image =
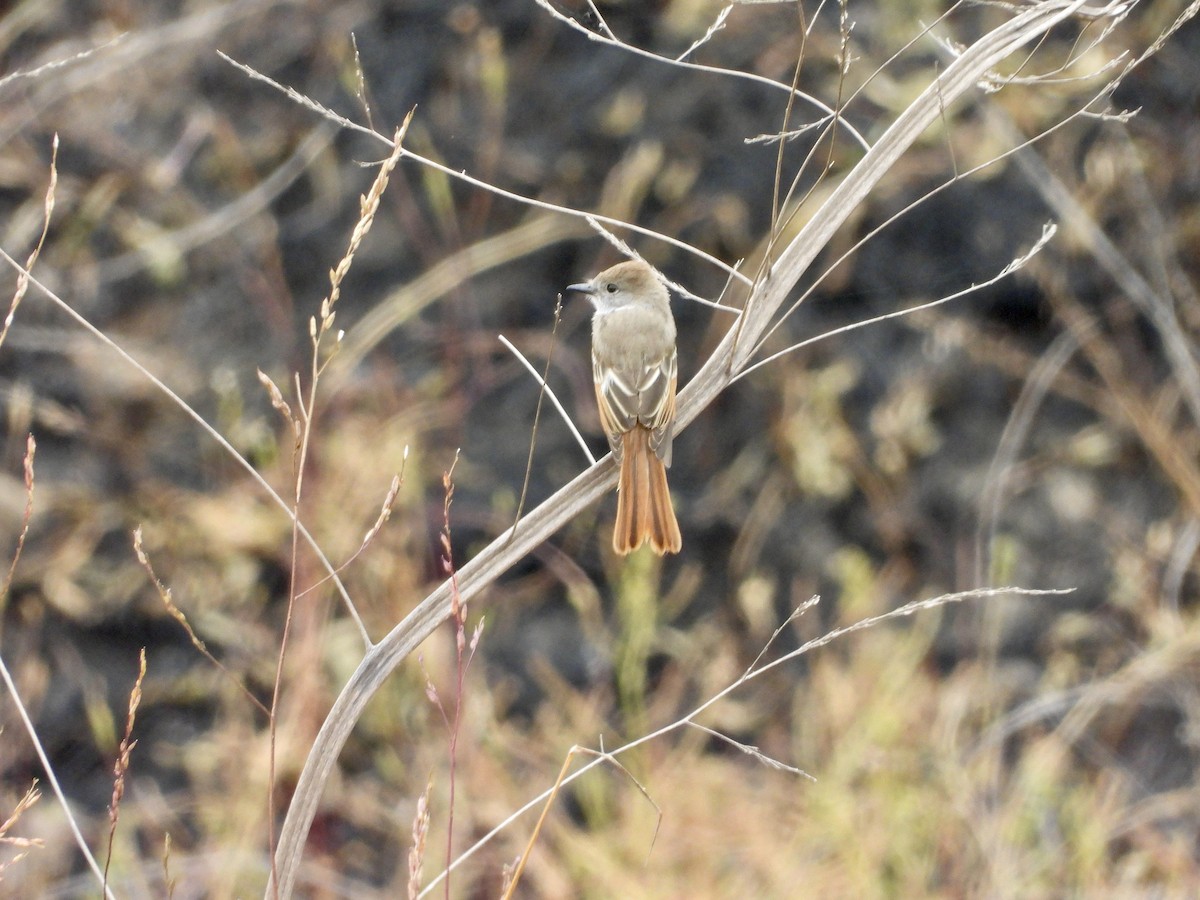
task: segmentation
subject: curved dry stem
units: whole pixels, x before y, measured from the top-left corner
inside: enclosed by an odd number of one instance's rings
[[[975,536],[975,579],[978,584],[991,579],[991,548],[998,530],[999,520],[1006,494],[1009,473],[1029,434],[1032,422],[1055,380],[1079,347],[1078,337],[1072,331],[1066,331],[1053,341],[1029,375],[1005,425],[985,479],[979,505],[980,513]]]
[[[936,121],[944,105],[964,95],[1003,60],[1085,6],[1083,1],[1045,0],[1018,13],[970,46],[897,118],[782,251],[772,269],[754,284],[746,314],[737,320],[743,336],[738,340],[738,327],[731,328],[679,398],[677,424],[683,429],[722,392],[752,357],[757,342],[805,270],[859,204],[928,126]],[[276,859],[279,881],[268,885],[267,894],[289,898],[295,883],[307,835],[323,790],[345,742],[366,705],[395,668],[451,614],[451,585],[447,581],[428,596],[378,644],[370,649],[341,692],[320,729],[300,777],[281,834]],[[457,574],[457,592],[462,603],[483,594],[491,582],[611,488],[617,479],[610,455],[575,478],[526,516],[518,533],[503,532]],[[1101,9],[1112,15],[1125,10],[1125,4],[1111,3]]]

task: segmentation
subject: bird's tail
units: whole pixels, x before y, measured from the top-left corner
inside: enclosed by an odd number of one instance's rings
[[[619,480],[617,516],[613,539],[614,551],[620,555],[627,555],[647,541],[657,554],[676,553],[681,549],[681,536],[671,501],[664,464],[649,446],[651,431],[639,425],[622,435],[622,457]]]

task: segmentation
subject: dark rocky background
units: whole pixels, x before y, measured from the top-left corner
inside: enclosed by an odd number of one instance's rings
[[[1133,269],[1176,320],[1195,365],[1200,30],[1191,22],[1123,81],[1108,109],[1139,111],[1127,124],[1081,116],[1036,145],[1036,160],[1008,157],[915,206],[818,280],[858,239],[952,178],[1063,120],[1103,85],[1100,78],[1017,85],[952,108],[891,173],[813,268],[814,288],[768,349],[953,293],[992,277],[1057,220],[1059,235],[1027,269],[965,299],[814,343],[738,382],[678,439],[671,480],[685,542],[680,557],[619,562],[610,554],[611,497],[506,575],[471,613],[487,619],[464,699],[454,842],[460,850],[551,783],[571,744],[614,746],[676,719],[739,675],[794,608],[817,593],[822,603],[782,633],[770,654],[911,600],[987,585],[1074,589],[1070,595],[976,600],[869,631],[774,672],[716,708],[704,723],[815,775],[817,785],[774,771],[699,731],[664,737],[627,762],[665,816],[653,851],[654,813],[628,779],[597,775],[566,798],[523,883],[531,896],[793,896],[797,882],[837,895],[1053,895],[1194,888],[1197,862],[1195,572],[1200,492],[1197,424],[1156,320],[1110,274]],[[52,135],[59,135],[57,204],[35,275],[194,406],[287,497],[293,489],[292,441],[258,382],[256,367],[285,387],[311,371],[308,330],[358,216],[384,145],[331,124],[219,58],[219,50],[359,123],[354,33],[374,124],[385,135],[416,105],[407,148],[515,193],[640,224],[753,270],[769,233],[777,148],[745,140],[781,128],[787,94],[758,83],[673,67],[588,41],[533,3],[44,0],[0,17],[4,73],[33,73],[0,83],[0,247],[23,260],[40,234]],[[32,288],[0,352],[0,396],[6,427],[0,463],[0,547],[14,548],[22,526],[25,435],[37,436],[35,511],[4,608],[0,647],[92,846],[104,857],[115,758],[141,646],[150,660],[112,869],[121,896],[164,896],[163,835],[177,896],[251,896],[266,880],[267,727],[232,680],[269,702],[294,566],[289,522],[231,459],[168,399]],[[353,555],[410,448],[393,520],[343,575],[373,637],[381,636],[438,582],[445,472],[460,448],[450,525],[459,565],[510,524],[521,491],[538,388],[496,338],[502,332],[542,368],[599,453],[584,305],[568,303],[552,338],[555,292],[619,258],[587,227],[402,161],[343,288],[336,321],[348,336],[323,377],[301,514],[335,563]],[[432,780],[434,814],[425,874],[441,870],[450,775],[443,718],[424,696],[427,678],[453,707],[453,649],[447,630],[396,676],[355,733],[313,833],[305,892],[313,897],[401,893],[415,799]],[[927,36],[866,80],[945,9],[916,3],[847,5],[853,24],[846,119],[872,140],[946,62]],[[277,776],[283,799],[362,642],[325,587],[297,601],[279,714]],[[744,3],[694,60],[790,82],[799,44],[795,4]],[[96,893],[48,794],[13,830],[47,842],[4,874],[26,896]],[[612,31],[636,47],[676,57],[709,27],[720,3],[600,4]],[[548,406],[539,425],[527,510],[570,479],[586,460]],[[1143,0],[1071,76],[1147,47],[1180,13],[1179,3]],[[45,778],[6,693],[0,707],[4,818],[33,777]],[[806,42],[801,87],[836,102],[837,9],[823,7]],[[715,299],[726,283],[719,269],[657,240],[621,235],[690,292]],[[532,824],[522,818],[455,880],[456,896],[492,896]],[[676,297],[683,381],[728,327],[728,316]],[[130,535],[139,524],[156,571],[228,677],[197,652],[136,561]],[[1105,251],[1053,207],[1029,166],[1049,171],[1112,245]],[[825,179],[802,173],[806,217],[860,156],[843,133]],[[1096,29],[1060,28],[1019,74],[1050,72]],[[938,31],[966,43],[1006,15],[996,7],[956,9]],[[787,144],[782,167],[791,178],[814,148],[815,131]],[[301,588],[324,574],[304,551],[294,564]],[[557,7],[594,28],[586,3]]]

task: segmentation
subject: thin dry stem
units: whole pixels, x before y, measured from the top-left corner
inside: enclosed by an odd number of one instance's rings
[[[888,320],[912,315],[962,298],[991,286],[1023,268],[1047,245],[1057,232],[1057,227],[1052,223],[1046,223],[1040,236],[1028,251],[1010,261],[1000,272],[983,282],[973,284],[957,292],[911,307],[891,312],[836,328],[796,343],[748,366],[731,380],[735,382],[749,375],[756,370],[800,349],[827,339]]]
[[[0,89],[6,88],[12,83],[23,80],[33,80],[49,73],[78,63],[97,53],[113,47],[125,40],[128,35],[120,34],[110,40],[91,48],[79,52],[65,58],[48,62],[29,70],[18,70],[0,78]]]
[[[37,803],[42,795],[37,788],[37,779],[34,779],[29,787],[6,820],[0,824],[0,844],[19,849],[11,859],[0,861],[0,882],[6,870],[20,862],[32,849],[44,847],[44,841],[36,838],[25,838],[12,836],[8,833],[16,826],[23,813]]]
[[[185,631],[196,650],[234,684],[247,700],[267,717],[271,714],[268,708],[240,681],[238,677],[210,652],[204,642],[196,633],[184,613],[174,602],[172,590],[159,579],[144,548],[142,528],[138,526],[133,533],[133,548],[138,561],[154,586],[168,614],[178,622]]]
[[[1117,83],[1113,82],[1107,85],[1073,113],[1036,135],[986,161],[945,181],[889,217],[860,238],[828,265],[788,307],[775,323],[763,329],[757,344],[747,353],[741,354],[748,357],[758,353],[766,342],[815,290],[842,264],[881,232],[958,182],[986,169],[1055,133],[1077,119],[1086,116],[1089,108],[1110,94]],[[952,101],[941,92],[944,74],[934,83],[937,88],[935,98],[939,112]]]
[[[409,900],[416,900],[421,890],[421,877],[430,821],[429,799],[433,783],[429,783],[418,801],[412,827],[412,839],[413,843],[408,855],[408,870],[407,893]]]
[[[794,89],[790,85],[750,72],[699,64],[660,55],[617,39],[606,27],[602,34],[592,31],[582,24],[557,10],[548,0],[534,0],[557,20],[586,36],[589,40],[619,48],[634,55],[666,64],[692,70],[716,74],[737,79],[746,80],[780,90],[787,91],[815,108],[828,117],[833,118],[836,113],[816,97]],[[865,138],[851,126],[847,125],[847,129],[859,145],[866,149],[870,146]]]
[[[402,465],[400,473],[394,476],[382,504],[380,512],[375,522],[366,533],[358,549],[336,569],[339,574],[351,565],[368,549],[384,526],[389,521],[400,488],[404,482],[404,475],[410,448],[406,445],[402,457]],[[318,588],[329,580],[329,575],[321,579],[313,585],[297,594],[297,600]]]
[[[456,674],[453,717],[449,721],[449,789],[446,852],[446,864],[448,868],[453,858],[454,819],[457,783],[458,743],[461,732],[462,711],[465,700],[465,687],[466,675],[477,648],[483,625],[481,620],[468,643],[466,636],[467,602],[459,596],[457,589],[457,575],[453,559],[450,514],[454,491],[453,472],[460,457],[457,450],[451,466],[443,477],[444,494],[443,529],[441,536],[443,570],[448,577],[451,593],[451,621],[454,629]],[[445,880],[445,897],[450,900],[450,878]],[[445,720],[445,710],[437,700]]]
[[[28,289],[29,283],[29,272],[33,267],[39,256],[47,236],[55,201],[55,194],[58,176],[57,169],[57,157],[59,141],[57,133],[53,136],[49,179],[43,206],[43,226],[37,242],[27,259],[23,271],[18,273],[17,284],[8,312],[0,329],[0,346],[2,346],[12,325],[18,308]]]
[[[546,386],[557,340],[557,333],[562,311],[562,296],[560,292],[557,296],[554,313],[550,347],[546,360],[545,369],[540,379],[541,387],[539,391],[530,434],[530,443],[523,482],[518,504],[510,534],[510,539],[516,535],[519,522],[524,509],[529,484],[531,476],[538,429],[543,400],[546,394]]]
[[[330,292],[320,303],[319,316],[311,317],[309,331],[312,348],[310,376],[307,395],[300,386],[299,373],[295,373],[299,414],[293,416],[281,393],[271,380],[259,374],[275,406],[292,423],[297,439],[293,460],[294,489],[292,507],[292,540],[289,597],[277,656],[268,723],[268,771],[267,802],[268,840],[272,872],[271,882],[277,885],[274,823],[275,819],[277,734],[277,717],[287,654],[296,604],[302,593],[298,587],[300,534],[300,513],[309,448],[313,437],[316,405],[321,374],[329,358],[322,359],[323,340],[333,329],[342,282],[352,266],[356,253],[372,226],[391,173],[400,158],[403,140],[414,115],[411,110],[393,136],[391,152],[381,165],[367,193],[360,197],[360,215],[352,232],[346,252],[330,272]],[[338,332],[333,351],[340,345],[342,334]]]
[[[536,380],[549,398],[580,446],[590,465],[595,465],[596,459],[578,429],[553,390],[542,375],[538,372],[524,355],[503,335],[497,335],[500,342],[511,351]]]
[[[726,20],[733,8],[732,3],[722,8],[706,32],[699,38],[686,50],[676,58],[675,62],[681,62],[702,46],[712,40],[716,33],[724,29]]]
[[[574,745],[568,751],[555,783],[548,793],[541,813],[535,825],[525,849],[515,865],[506,875],[506,881],[501,900],[511,900],[522,875],[526,864],[537,842],[548,814],[561,787],[570,780],[567,776],[572,762],[576,754],[585,754],[595,757],[595,763],[608,762],[631,781],[645,798],[654,808],[657,814],[655,830],[651,840],[651,847],[656,840],[663,816],[662,810],[639,780],[609,752]]]
[[[815,782],[815,777],[801,769],[787,764],[763,753],[759,747],[738,741],[730,736],[707,726],[695,722],[689,721],[687,725],[712,736],[724,742],[761,763],[769,768],[799,776]]]
[[[661,271],[651,265],[657,278],[670,289],[674,291],[684,298],[708,307],[739,315],[741,310],[699,296],[693,293],[680,284],[665,277]],[[641,254],[637,253],[632,247],[616,235],[593,216],[589,215],[586,219],[588,225],[625,256],[630,259],[635,259],[650,265]],[[734,276],[738,267],[735,265],[729,276],[730,281]]]
[[[669,245],[717,267],[750,286],[750,279],[716,257],[674,237],[625,221],[547,202],[506,190],[407,149],[403,149],[400,157],[412,160],[427,168],[480,189],[527,206],[582,219],[590,216],[608,225],[626,229]],[[390,147],[392,143],[387,136],[352,121],[258,71],[219,52],[222,58],[254,79],[269,85],[305,107],[342,127],[362,133],[382,142]]]
[[[18,562],[23,551],[32,517],[35,481],[34,470],[34,462],[36,451],[36,442],[32,433],[27,435],[26,450],[23,460],[24,481],[26,500],[22,517],[22,523],[10,564],[0,590],[0,613],[5,609]]]
[[[104,867],[104,887],[107,888],[109,871],[121,802],[124,796],[126,777],[130,767],[131,755],[138,741],[132,739],[137,712],[142,696],[142,687],[147,668],[145,648],[141,648],[139,655],[139,671],[130,694],[124,735],[120,743],[113,770],[113,790],[108,810],[109,826],[106,857]]]

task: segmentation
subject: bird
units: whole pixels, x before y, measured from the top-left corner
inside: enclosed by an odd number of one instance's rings
[[[613,550],[619,555],[627,555],[647,542],[657,555],[680,552],[682,542],[667,483],[666,470],[671,464],[675,421],[678,372],[675,323],[669,307],[669,294],[652,267],[640,260],[628,260],[606,269],[587,282],[570,285],[566,291],[585,295],[594,307],[592,326],[592,356],[593,378],[601,423],[619,470],[617,515],[613,535]]]

